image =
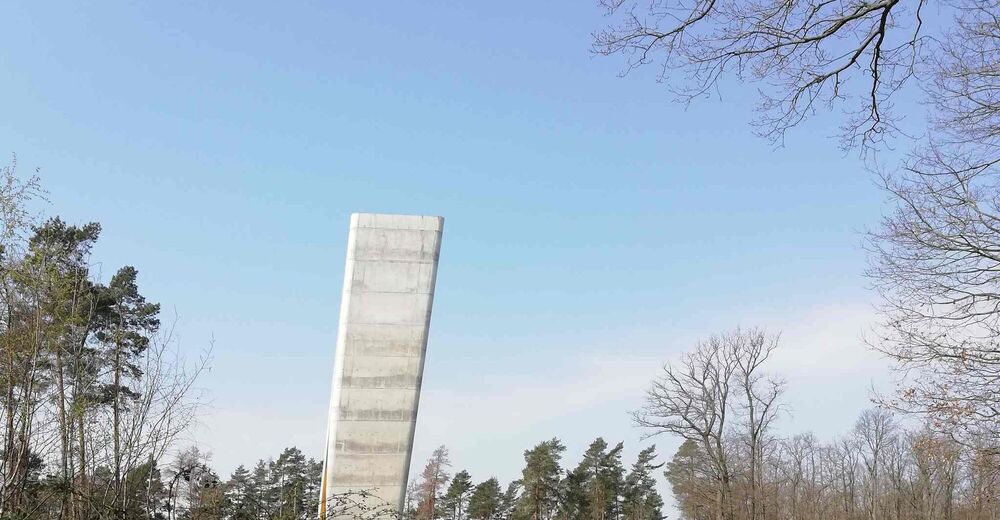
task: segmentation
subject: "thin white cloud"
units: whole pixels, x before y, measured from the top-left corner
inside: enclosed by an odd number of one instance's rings
[[[687,340],[665,338],[660,342],[633,344],[625,355],[620,345],[592,347],[568,362],[527,373],[484,373],[481,384],[473,388],[452,388],[437,380],[422,398],[412,473],[418,473],[423,461],[433,448],[442,443],[450,447],[457,466],[514,479],[521,465],[521,453],[536,442],[551,437],[591,438],[604,434],[609,441],[625,440],[637,452],[640,433],[632,427],[625,412],[640,405],[644,390],[663,364],[692,346]],[[788,381],[787,400],[793,412],[780,425],[782,432],[813,431],[827,438],[848,430],[861,410],[869,406],[869,388],[888,379],[888,362],[866,348],[860,337],[876,318],[869,305],[860,303],[823,305],[779,312],[774,309],[737,322],[746,326],[760,325],[782,333],[782,346],[768,368]],[[669,458],[678,443],[674,439],[656,438],[662,457]],[[574,465],[579,453],[567,452],[567,462]],[[721,331],[705,329],[698,337]]]
[[[495,475],[506,481],[519,476],[523,451],[540,441],[557,435],[567,443],[566,464],[575,464],[587,442],[600,434],[610,442],[626,441],[626,462],[643,446],[655,441],[662,459],[670,458],[679,442],[666,436],[640,442],[642,433],[633,428],[626,413],[641,404],[643,393],[664,362],[675,358],[700,338],[715,332],[728,316],[715,314],[711,324],[692,323],[679,333],[661,330],[638,331],[623,343],[593,344],[556,363],[525,361],[523,370],[487,370],[470,386],[468,377],[452,379],[443,374],[424,381],[411,474],[418,472],[429,453],[441,443],[450,447],[456,468],[468,468],[476,480]],[[876,318],[867,303],[819,305],[801,309],[767,309],[754,316],[731,316],[733,325],[762,326],[782,333],[782,347],[768,368],[788,380],[787,399],[794,413],[780,424],[783,432],[814,431],[822,437],[832,437],[850,429],[859,412],[869,405],[869,387],[888,381],[888,363],[863,345],[862,334]],[[220,470],[229,471],[238,463],[251,464],[257,458],[274,456],[285,446],[296,444],[311,456],[319,456],[326,418],[319,417],[326,408],[325,397],[312,404],[278,409],[214,410],[203,439],[205,447],[213,451]],[[667,494],[665,482],[660,487]]]

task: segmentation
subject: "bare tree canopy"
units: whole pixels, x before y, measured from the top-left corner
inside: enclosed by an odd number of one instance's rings
[[[646,429],[649,436],[667,433],[677,435],[695,444],[702,455],[701,468],[709,477],[714,498],[712,506],[716,520],[731,520],[737,517],[738,504],[745,504],[748,518],[762,517],[762,472],[763,453],[769,441],[768,432],[780,408],[784,382],[767,376],[764,370],[764,364],[778,346],[778,335],[773,336],[760,329],[736,329],[725,334],[714,335],[699,343],[694,350],[684,355],[678,363],[665,365],[661,374],[652,382],[643,407],[632,414],[636,425]],[[749,460],[746,487],[751,490],[747,501],[733,501],[732,496],[735,477],[731,460],[739,453]],[[739,431],[740,450],[733,446],[734,431]]]
[[[932,75],[928,87],[930,112],[928,132],[896,172],[881,173],[882,184],[894,206],[877,229],[869,234],[867,244],[870,254],[869,276],[882,298],[882,329],[872,345],[898,362],[902,377],[898,408],[929,414],[937,427],[975,440],[984,436],[995,439],[1000,432],[1000,281],[1000,189],[997,166],[1000,159],[997,146],[1000,127],[1000,85],[996,81],[1000,68],[1000,4],[994,1],[960,4],[952,26],[935,46],[937,53],[929,62]]]
[[[681,520],[768,520],[773,519],[892,520],[992,520],[998,518],[997,485],[1000,479],[996,438],[980,437],[977,444],[958,443],[954,437],[927,427],[907,428],[888,408],[865,409],[847,434],[827,443],[808,432],[783,437],[773,425],[780,408],[784,383],[766,371],[767,361],[778,346],[778,337],[757,329],[738,329],[700,341],[694,349],[666,367],[652,382],[644,407],[632,414],[636,422],[652,435],[667,433],[684,439],[673,458],[667,463],[665,475],[671,486]]]
[[[993,164],[969,164],[967,160],[936,148],[913,162],[904,175],[885,178],[885,185],[897,199],[895,211],[885,218],[882,226],[868,236],[871,264],[868,274],[882,297],[883,326],[871,346],[895,359],[902,372],[900,399],[894,403],[901,408],[928,413],[940,429],[977,435],[1000,435],[1000,228],[1000,192]]]
[[[760,118],[754,121],[759,133],[776,141],[819,108],[836,108],[847,113],[842,135],[845,147],[876,145],[895,129],[900,115],[893,113],[893,100],[908,83],[925,90],[931,111],[928,120],[972,127],[965,135],[976,140],[984,132],[992,134],[996,102],[996,86],[992,81],[997,67],[998,1],[956,0],[930,3],[925,0],[888,0],[866,1],[826,0],[656,0],[640,3],[618,0],[601,0],[612,23],[594,34],[593,51],[605,55],[621,55],[626,59],[625,73],[649,63],[660,66],[659,79],[685,102],[711,92],[726,75],[757,85],[760,93]]]
[[[908,145],[902,161],[894,170],[876,169],[893,206],[881,225],[867,236],[871,262],[868,274],[882,298],[882,326],[871,346],[895,359],[903,377],[896,408],[928,414],[940,428],[973,436],[1000,434],[1000,227],[1000,187],[997,168],[1000,155],[1000,0],[944,0],[651,0],[643,4],[621,0],[602,0],[612,24],[594,35],[594,51],[600,54],[625,56],[627,72],[647,64],[660,65],[659,79],[686,102],[711,92],[727,76],[758,85],[761,98],[757,128],[763,136],[780,141],[787,131],[823,107],[845,111],[842,146],[875,152],[902,120],[893,111],[893,103],[906,96]]]

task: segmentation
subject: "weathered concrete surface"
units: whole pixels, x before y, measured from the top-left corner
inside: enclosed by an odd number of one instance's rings
[[[387,503],[398,510],[402,510],[415,426],[443,223],[442,217],[354,214],[351,219],[345,275],[340,315],[319,516],[326,517],[325,505],[338,494],[350,491],[371,491],[375,496],[372,501]],[[330,517],[338,516],[331,503]]]

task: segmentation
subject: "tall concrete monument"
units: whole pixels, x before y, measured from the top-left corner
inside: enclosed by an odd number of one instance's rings
[[[371,491],[370,505],[387,504],[401,512],[409,470],[443,225],[443,217],[363,214],[351,216],[345,274],[341,304],[320,502],[320,519],[338,517],[338,512],[327,508],[333,497],[352,491]]]

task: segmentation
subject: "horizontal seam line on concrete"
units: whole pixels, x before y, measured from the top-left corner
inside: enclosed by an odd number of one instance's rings
[[[341,384],[340,389],[361,390],[418,390],[420,387],[381,387],[359,386],[350,386]]]
[[[422,356],[412,355],[413,356],[407,355],[354,355],[345,353],[344,357],[363,358],[367,357],[374,358],[397,358],[414,359],[418,359]]]
[[[411,264],[432,265],[434,262],[426,260],[409,258],[385,258],[381,257],[373,258],[366,258],[369,256],[364,251],[360,252],[355,250],[350,252],[346,259],[353,259],[357,260],[359,257],[359,252],[362,260],[367,262],[380,263],[405,264]],[[440,252],[435,253],[410,251],[409,253],[413,255],[429,255],[433,254],[439,258]]]
[[[364,423],[362,422],[379,423],[393,422],[402,423],[410,423],[414,422],[413,419],[381,419],[377,420],[373,419],[361,419],[339,418],[338,420],[342,422],[351,422]]]
[[[417,322],[397,323],[375,322],[367,322],[353,321],[349,321],[348,324],[351,325],[384,325],[417,326],[424,326],[426,322]]]
[[[382,325],[390,326],[409,327],[413,327],[413,324],[395,324],[387,323]],[[354,322],[355,324],[359,324],[360,323]],[[422,322],[420,325],[423,326]],[[350,332],[347,333],[350,334]]]
[[[385,291],[383,290],[377,291],[362,289],[357,289],[353,290],[344,291],[345,294],[356,294],[354,293],[363,294],[402,294],[423,295],[427,296],[435,294],[433,292],[413,291]]]
[[[347,257],[347,261],[380,263],[391,264],[403,264],[426,265],[432,265],[436,262],[431,261],[413,260],[370,258],[363,257],[359,258],[353,255]],[[438,260],[437,256],[435,256],[435,260]]]
[[[402,227],[369,226],[366,225],[354,225],[349,227],[352,229],[372,229],[396,231],[425,231],[439,233],[443,231],[442,227],[430,228]]]

